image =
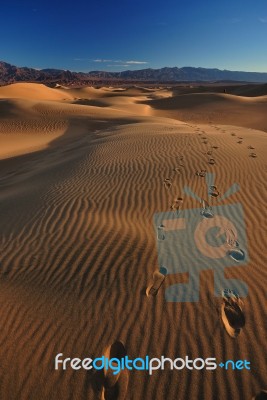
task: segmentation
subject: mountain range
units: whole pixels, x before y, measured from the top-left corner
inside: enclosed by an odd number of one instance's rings
[[[8,84],[16,82],[37,82],[69,84],[78,83],[91,83],[114,81],[124,81],[169,82],[205,82],[226,81],[263,83],[267,83],[267,73],[251,72],[234,71],[206,68],[184,67],[180,68],[176,67],[167,67],[156,69],[151,68],[138,70],[130,70],[119,72],[95,71],[91,71],[87,73],[81,72],[72,72],[68,70],[52,69],[44,69],[38,70],[33,68],[23,67],[17,67],[6,62],[0,61],[0,84]]]

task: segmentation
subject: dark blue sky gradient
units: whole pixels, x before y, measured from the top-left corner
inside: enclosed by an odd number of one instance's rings
[[[53,67],[78,71],[101,70],[119,71],[128,69],[155,68],[166,66],[187,66],[216,67],[222,69],[253,71],[267,71],[267,0],[205,0],[201,1],[185,0],[167,0],[163,1],[153,0],[99,0],[53,1],[13,0],[10,4],[6,1],[1,4],[0,11],[1,18],[0,31],[0,59],[21,66],[29,66],[37,68]]]

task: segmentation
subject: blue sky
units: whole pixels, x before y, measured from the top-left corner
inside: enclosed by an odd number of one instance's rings
[[[14,0],[10,2],[2,2],[0,10],[1,19],[0,30],[0,60],[20,66],[30,66],[36,68],[45,68],[49,67],[67,69],[75,71],[103,70],[118,71],[132,69],[169,67],[176,66],[213,67],[223,69],[267,72],[267,0],[197,0],[108,0],[80,0],[60,2],[56,0],[52,1]]]

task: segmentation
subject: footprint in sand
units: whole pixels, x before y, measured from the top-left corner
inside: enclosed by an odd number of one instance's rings
[[[169,189],[172,185],[170,178],[165,178],[164,183],[165,188]]]
[[[213,185],[209,187],[209,195],[213,197],[218,197],[220,193],[219,192],[216,186]]]
[[[158,226],[157,229],[157,237],[158,241],[162,241],[165,240],[165,232],[164,228],[165,228],[163,224],[162,224]]]
[[[121,363],[121,360],[125,358],[127,354],[124,344],[120,341],[115,341],[112,345],[108,346],[103,355],[109,360],[112,360],[107,370],[106,365],[103,371],[102,369],[103,374],[102,379],[102,387],[100,400],[125,400],[127,392],[129,378],[129,374],[127,369],[123,369],[115,375],[114,372],[118,371]]]
[[[213,218],[214,216],[212,209],[212,208],[207,201],[203,199],[202,202],[202,209],[200,214],[205,218]]]
[[[214,165],[216,163],[214,159],[215,158],[210,158],[208,161],[208,162],[210,165]]]
[[[212,146],[213,149],[218,149],[220,147],[216,146]]]
[[[257,154],[255,153],[250,153],[249,156],[253,158],[256,158],[257,156]]]
[[[180,155],[177,157],[179,163],[179,167],[180,166],[184,167],[183,163],[184,159],[184,157]]]
[[[223,300],[221,308],[221,318],[225,328],[227,332],[232,338],[236,338],[240,334],[241,330],[245,325],[245,317],[243,311],[243,303],[240,298],[238,294],[233,291],[229,289],[223,289],[222,294]]]
[[[160,267],[160,270],[153,273],[153,277],[152,281],[149,285],[146,290],[146,294],[148,297],[151,296],[156,296],[166,277],[167,273],[168,273],[167,268],[163,267]]]
[[[251,150],[254,150],[256,148],[250,145],[247,147],[247,148]]]
[[[178,212],[178,214],[181,209],[183,202],[183,198],[181,197],[177,197],[174,201],[172,205],[171,204],[171,209],[174,211]]]
[[[196,175],[200,177],[205,177],[207,172],[206,170],[202,170],[200,171],[196,171]]]
[[[229,247],[228,256],[237,262],[243,261],[245,258],[245,252],[241,249],[235,233],[232,229],[226,229],[225,232],[226,238],[226,242]]]
[[[236,143],[241,144],[244,142],[241,140],[240,140]]]
[[[183,198],[181,197],[177,197],[175,200],[175,205],[176,203],[177,207],[181,207],[183,203]]]
[[[231,133],[231,136],[236,136],[236,134],[235,133]]]

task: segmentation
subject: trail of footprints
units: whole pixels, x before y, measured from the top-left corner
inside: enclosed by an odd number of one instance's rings
[[[227,333],[233,338],[237,338],[245,324],[245,315],[243,311],[243,303],[238,294],[230,289],[224,289],[222,293],[222,299],[220,315],[222,322]],[[98,378],[98,388],[101,392],[101,399],[125,399],[127,394],[128,382],[129,378],[127,369],[114,376],[111,371],[105,369]],[[152,279],[146,290],[147,297],[153,297],[157,295],[159,290],[163,284],[168,273],[167,268],[160,266],[160,268],[154,271]],[[177,162],[169,176],[164,179],[163,184],[165,190],[170,193],[175,188],[175,184],[185,166],[183,155],[179,154],[176,158]],[[209,146],[207,151],[202,152],[210,166],[216,164],[213,152],[220,147],[211,145],[205,135],[207,133],[196,126],[191,126],[200,137],[201,143]],[[105,356],[109,359],[118,358],[123,358],[126,354],[126,350],[122,342],[118,341],[108,347],[105,352]],[[183,197],[176,195],[169,208],[174,212],[176,212],[178,217],[183,205]],[[208,218],[205,213],[213,216],[212,208],[207,201],[202,199],[202,216]],[[230,231],[230,241],[232,244],[232,252],[242,251],[238,247],[237,237]],[[216,185],[209,186],[209,196],[216,199],[220,193]],[[164,224],[158,227],[158,240],[165,240]],[[206,169],[202,169],[196,172],[196,176],[200,178],[204,178],[208,172]],[[243,144],[243,137],[238,137],[237,144]],[[249,156],[253,158],[257,157],[256,153],[250,151]],[[215,126],[215,129],[224,133],[226,131]],[[254,146],[248,145],[248,150],[255,150]],[[236,137],[234,131],[231,136]]]
[[[221,314],[221,319],[225,329],[231,338],[236,338],[245,324],[245,317],[243,311],[243,303],[237,293],[229,289],[224,289],[222,293]],[[128,385],[128,371],[118,374],[116,378],[109,371],[105,370],[100,378],[101,399],[117,398],[125,399]],[[159,270],[154,271],[152,279],[146,290],[147,297],[153,297],[157,295],[168,273],[167,268],[160,266]],[[169,176],[164,179],[163,184],[166,191],[170,193],[173,188],[175,191],[175,184],[185,166],[183,155],[179,154],[176,158],[177,162]],[[206,132],[195,126],[188,125],[195,129],[195,133],[200,136],[201,144],[209,145],[208,150],[201,153],[206,157],[209,166],[216,164],[214,153],[219,147],[211,144],[206,136]],[[126,351],[122,342],[116,342],[107,348],[106,353],[106,357],[110,359],[115,356],[119,358],[125,357]],[[169,208],[174,212],[176,212],[178,217],[183,205],[183,197],[177,195],[171,203]],[[212,208],[207,201],[202,199],[202,216],[207,218],[213,215]],[[209,186],[209,196],[216,199],[220,193],[216,185]],[[158,227],[158,240],[165,240],[164,224]],[[196,177],[204,178],[208,172],[205,168],[195,172]],[[236,248],[237,241],[236,237],[231,236],[232,246],[232,251],[241,251]],[[250,151],[256,149],[251,145],[246,148],[250,150],[249,156],[253,158],[257,158],[257,154]],[[226,134],[226,131],[216,126],[212,126],[216,130]],[[243,144],[243,137],[238,137],[237,144]],[[236,137],[236,135],[233,131],[230,136]]]
[[[250,152],[249,155],[249,157],[253,158],[257,158],[257,154],[254,152]],[[243,142],[244,138],[242,137],[236,137],[240,140],[237,141],[237,144],[243,144]],[[254,149],[256,148],[251,145],[247,146],[247,149],[250,150],[256,150]],[[230,134],[233,136],[236,136],[235,133]]]
[[[240,145],[242,145],[244,140],[245,139],[241,136],[237,136],[235,132],[231,132],[231,136],[238,139],[236,143]],[[257,154],[254,152],[250,151],[249,153],[249,157],[253,158],[257,158]],[[215,129],[219,132],[226,133],[226,131],[218,127],[214,126]],[[251,145],[250,145],[246,147],[248,148],[246,149],[251,150],[256,150],[254,149],[256,148]]]
[[[224,326],[227,332],[231,337],[236,338],[245,324],[244,316],[241,305],[239,295],[229,289],[224,289],[221,309],[221,318]],[[160,266],[160,269],[155,271],[151,281],[146,290],[146,295],[149,297],[153,297],[157,295],[168,273],[167,268]],[[208,158],[206,158],[209,165],[212,165],[216,164],[214,153],[219,147],[211,144],[206,136],[206,132],[195,126],[190,126],[195,129],[195,133],[200,136],[201,144],[209,145],[208,150],[201,153]],[[185,167],[183,155],[178,155],[177,159],[178,159],[177,165],[173,168],[171,176],[164,179],[164,187],[168,192],[175,185],[175,181],[180,174],[183,167]],[[202,208],[201,215],[206,218],[209,218],[214,216],[212,208],[206,199],[202,199]],[[172,211],[176,212],[178,216],[183,205],[183,197],[177,196],[176,197],[170,206]],[[216,186],[212,184],[209,188],[209,196],[216,199],[221,194]],[[236,238],[231,236],[231,240],[232,246],[230,252],[235,252],[242,251],[236,247],[238,247],[238,243]],[[161,224],[158,228],[158,240],[165,240],[164,225]],[[200,178],[204,178],[208,172],[206,169],[202,169],[196,172],[196,176]],[[228,322],[233,320],[238,313],[238,319],[234,321],[234,326]],[[239,141],[236,143],[241,144],[243,143],[243,137],[238,137]],[[215,126],[214,127],[215,129],[224,133],[226,131]],[[250,157],[257,157],[256,153],[250,153]],[[253,146],[249,145],[248,150],[254,150]],[[235,132],[230,134],[235,137]]]

